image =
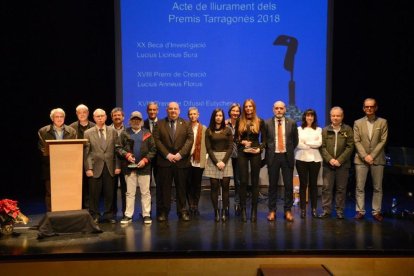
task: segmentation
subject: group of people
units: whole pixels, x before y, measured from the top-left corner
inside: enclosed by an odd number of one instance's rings
[[[317,125],[317,115],[314,109],[304,110],[299,128],[294,120],[287,117],[285,102],[277,101],[273,104],[274,117],[264,120],[258,117],[254,99],[246,99],[241,107],[237,102],[229,107],[227,121],[223,108],[213,109],[208,127],[199,122],[199,111],[195,106],[188,109],[188,121],[180,116],[180,105],[176,102],[167,103],[167,117],[158,119],[158,104],[151,101],[147,106],[147,117],[146,121],[138,110],[130,114],[128,127],[124,126],[124,113],[121,108],[114,108],[111,113],[112,125],[106,125],[107,116],[105,110],[97,109],[93,112],[94,123],[90,121],[88,108],[83,104],[75,108],[78,120],[69,126],[64,124],[65,112],[60,108],[53,109],[50,114],[52,123],[39,130],[39,148],[42,154],[47,210],[51,211],[50,194],[50,172],[45,140],[83,138],[87,140],[84,149],[83,208],[87,208],[95,221],[115,223],[117,212],[117,191],[120,186],[123,217],[121,223],[131,223],[134,217],[136,189],[140,188],[142,221],[147,224],[151,223],[151,200],[150,186],[151,180],[156,182],[156,217],[159,222],[167,221],[171,210],[172,189],[175,185],[176,212],[180,220],[187,221],[200,214],[198,207],[203,176],[209,178],[211,189],[211,200],[214,212],[214,220],[225,222],[229,219],[230,207],[230,179],[234,179],[235,197],[235,214],[243,222],[256,222],[259,193],[259,176],[263,163],[267,165],[269,180],[267,221],[275,221],[276,215],[279,176],[281,171],[284,188],[284,219],[290,223],[295,219],[292,213],[293,199],[293,177],[295,165],[299,176],[300,186],[300,217],[304,219],[307,215],[307,195],[309,191],[312,218],[330,218],[335,207],[337,219],[344,219],[346,191],[352,155],[355,149],[354,161],[356,172],[356,219],[363,219],[365,215],[365,186],[367,175],[371,172],[373,187],[372,214],[374,219],[381,222],[382,182],[385,159],[385,147],[388,132],[386,120],[376,116],[377,104],[375,99],[367,98],[363,105],[364,117],[356,121],[353,128],[343,123],[344,113],[341,107],[333,107],[330,111],[330,124],[322,129]],[[321,168],[323,177],[322,196],[322,213],[317,213],[318,176]],[[248,218],[247,193],[250,187],[251,201],[250,212]],[[103,193],[104,209],[101,213],[98,206]]]

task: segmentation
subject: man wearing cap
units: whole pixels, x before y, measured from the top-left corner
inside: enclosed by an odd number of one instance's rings
[[[121,159],[121,167],[125,177],[127,187],[126,196],[126,209],[121,224],[126,224],[131,223],[134,213],[136,189],[139,187],[141,195],[141,199],[142,217],[145,224],[151,224],[151,219],[150,215],[151,209],[150,179],[151,167],[151,160],[156,154],[156,149],[154,140],[150,131],[141,127],[143,124],[142,115],[138,110],[131,113],[129,121],[130,126],[123,131],[120,136],[120,141],[121,147],[116,150]]]
[[[174,102],[170,102],[167,107],[167,118],[159,120],[154,132],[154,137],[157,149],[157,163],[158,169],[156,183],[157,181],[156,192],[157,216],[157,220],[162,222],[167,220],[171,205],[171,194],[172,184],[174,181],[176,193],[176,200],[177,214],[181,220],[186,221],[190,220],[188,212],[186,208],[186,193],[185,189],[188,176],[188,172],[191,165],[190,160],[190,154],[193,143],[193,131],[190,123],[179,116],[180,110],[178,103]]]

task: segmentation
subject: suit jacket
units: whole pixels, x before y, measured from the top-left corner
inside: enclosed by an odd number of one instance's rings
[[[100,141],[101,138],[99,136],[98,129],[95,125],[95,127],[88,129],[84,134],[84,138],[89,140],[85,145],[84,154],[84,162],[85,170],[93,170],[93,177],[97,178],[101,176],[105,164],[106,164],[111,175],[114,176],[115,169],[120,169],[120,162],[116,155],[115,149],[120,146],[119,141],[118,134],[116,130],[112,127],[106,126],[106,146],[102,148]]]
[[[150,124],[149,120],[148,118],[144,120],[143,127],[150,131],[151,131]],[[158,123],[158,120],[155,124],[155,127]],[[153,133],[154,131],[154,130],[152,131]]]
[[[153,133],[156,145],[157,151],[157,165],[161,167],[169,167],[173,165],[179,168],[185,168],[191,166],[190,159],[190,154],[193,143],[194,137],[193,131],[190,123],[181,118],[177,119],[176,123],[175,140],[170,135],[170,128],[168,118],[164,118],[166,119],[158,120],[157,126]],[[172,163],[166,158],[169,153],[174,154],[178,153],[182,156],[181,160],[175,163]]]
[[[286,153],[290,168],[294,166],[294,150],[298,144],[298,132],[296,123],[293,119],[285,118],[285,132]],[[265,121],[266,137],[267,137],[266,146],[266,152],[265,157],[268,167],[272,165],[274,158],[273,158],[276,150],[275,139],[275,122],[276,118],[275,116]]]
[[[387,122],[385,119],[377,117],[374,122],[372,132],[372,136],[370,139],[367,124],[367,117],[354,121],[354,139],[356,151],[355,158],[354,160],[355,164],[364,164],[364,158],[369,154],[373,157],[375,165],[385,165],[386,161],[385,156],[385,146],[387,141],[388,135],[388,127]]]

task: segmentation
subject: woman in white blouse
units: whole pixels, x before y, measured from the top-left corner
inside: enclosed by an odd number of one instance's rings
[[[302,123],[300,127],[298,127],[299,143],[296,149],[295,155],[296,163],[296,168],[299,176],[300,184],[300,196],[301,218],[306,218],[306,191],[309,184],[310,201],[312,210],[312,217],[317,218],[316,208],[317,210],[317,182],[319,171],[321,166],[322,158],[320,154],[319,149],[322,143],[322,129],[317,126],[317,115],[314,109],[307,109],[302,116]]]

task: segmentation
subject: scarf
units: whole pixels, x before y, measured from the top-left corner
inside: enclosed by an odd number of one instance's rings
[[[197,135],[195,141],[195,148],[193,154],[193,159],[196,163],[200,163],[201,149],[201,145],[202,131],[202,127],[201,123],[198,124]]]

